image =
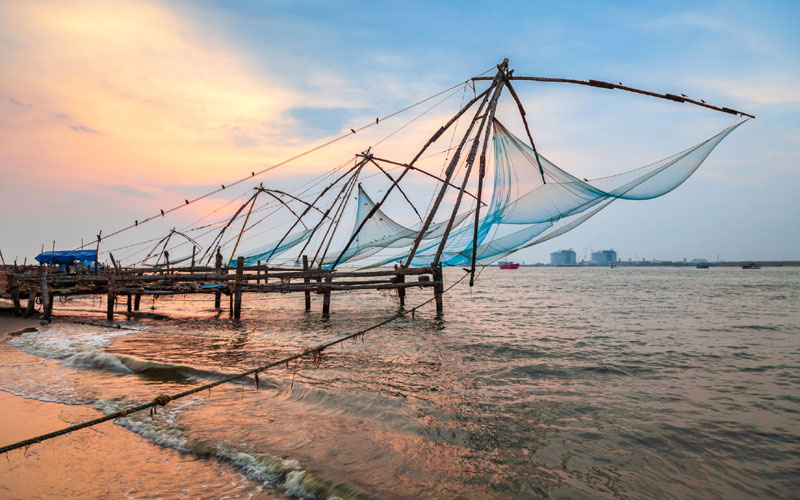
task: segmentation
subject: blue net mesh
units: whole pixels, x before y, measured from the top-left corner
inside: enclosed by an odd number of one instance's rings
[[[703,142],[672,156],[646,166],[611,176],[590,180],[581,179],[568,173],[534,150],[495,120],[493,137],[494,155],[494,182],[491,202],[478,222],[476,261],[486,265],[518,250],[538,244],[570,231],[596,214],[615,200],[645,200],[662,196],[676,188],[692,175],[719,143],[743,122],[736,123]],[[354,228],[362,227],[338,263],[358,263],[365,268],[406,261],[410,247],[419,233],[421,223],[407,227],[395,221],[380,209],[367,218],[375,203],[359,185],[358,206]],[[469,210],[457,215],[443,250],[441,261],[443,266],[464,266],[472,262],[475,210]],[[430,226],[424,233],[411,265],[429,265],[433,259],[447,225],[447,220]],[[271,253],[276,255],[289,249],[309,237],[311,232],[307,230],[288,238],[273,253],[274,243],[247,257],[246,263],[263,260]],[[329,267],[341,252],[335,252],[322,265]]]

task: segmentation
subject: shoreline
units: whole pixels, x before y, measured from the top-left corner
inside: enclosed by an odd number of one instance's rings
[[[0,309],[0,339],[4,339],[10,336],[14,336],[26,332],[34,331],[40,324],[38,319],[32,318],[28,319],[21,317],[17,317],[13,315],[13,311],[9,310]]]

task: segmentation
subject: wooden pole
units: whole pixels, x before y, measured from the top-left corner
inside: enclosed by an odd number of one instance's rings
[[[316,260],[328,234],[330,231],[330,237],[321,256],[319,258],[318,267],[322,269],[323,263],[334,237],[336,232],[345,212],[345,208],[348,203],[353,190],[357,182],[358,176],[360,173],[360,168],[354,175],[349,189],[346,194],[342,198],[337,219],[337,216],[333,217],[337,220],[329,226],[312,261],[312,265]],[[331,267],[331,271],[335,270]]]
[[[218,247],[216,255],[215,268],[215,274],[220,277],[221,275],[222,256]],[[214,293],[215,295],[215,299],[214,306],[216,310],[221,311],[221,293],[218,288]]]
[[[107,321],[112,323],[114,315],[114,308],[116,296],[113,277],[109,277],[107,284]]]
[[[349,168],[347,171],[340,176],[332,183],[326,186],[309,206],[301,213],[300,218],[304,217],[311,209],[329,190],[357,168],[360,168],[361,164],[354,164],[354,166]],[[296,227],[300,221],[298,218],[292,225],[274,247],[265,261],[265,264],[268,264],[276,249],[280,247],[281,243],[288,237],[292,230]],[[309,239],[313,236],[313,231]],[[323,219],[327,216],[323,215]],[[300,253],[304,252],[304,248]]]
[[[48,290],[47,281],[47,273],[46,268],[42,265],[40,268],[40,283],[41,297],[43,310],[43,314],[42,319],[48,322],[50,321],[49,310],[50,312],[50,298]]]
[[[405,263],[403,267],[409,267],[424,235],[436,214],[447,189],[450,181],[461,156],[461,151],[469,138],[475,124],[479,119],[482,112],[489,99],[488,93],[481,103],[474,116],[466,132],[463,136],[447,168],[445,175],[446,183],[443,184],[431,208],[412,245]],[[491,89],[495,88],[497,82],[493,82]]]
[[[243,276],[244,257],[240,256],[237,259],[237,265],[235,285],[234,313],[234,319],[240,319],[241,313],[242,291],[242,287],[241,283]]]
[[[325,317],[329,316],[330,310],[331,289],[327,286],[324,286],[323,305],[322,315]],[[325,277],[325,281],[326,285],[332,283],[332,276],[330,272],[328,272]]]
[[[302,255],[304,276],[303,280],[306,284],[310,283],[309,266],[308,255]],[[311,311],[311,293],[309,289],[304,292],[305,298],[305,311]]]
[[[474,141],[470,149],[466,162],[466,172],[449,220],[432,263],[436,266],[439,262],[455,220],[468,182],[480,142],[480,139]],[[481,120],[477,134],[479,138],[485,127],[489,116],[493,114],[493,111],[503,87],[502,81],[497,84],[488,109]],[[500,66],[500,71],[503,71],[504,66]]]
[[[132,294],[128,293],[127,294],[127,312],[129,316],[132,315]]]
[[[437,315],[441,315],[443,312],[443,299],[442,299],[444,291],[443,282],[442,267],[440,262],[438,265],[432,267],[433,276],[434,284],[434,295]]]
[[[496,108],[497,102],[496,99],[490,109],[488,123],[485,132],[479,164],[478,191],[474,225],[470,275],[470,287],[474,286],[475,276],[475,268],[477,256],[478,236],[478,232],[480,221],[481,202],[486,168],[486,156],[488,145],[490,132],[493,126],[493,121]]]
[[[192,249],[192,253],[191,268],[190,273],[193,273],[194,271],[195,261],[196,249],[197,247],[193,245]]]
[[[540,158],[532,137],[528,124],[525,111],[521,101],[515,91],[509,79],[506,77],[505,83],[516,103],[528,137],[538,165],[543,184],[546,184],[546,180],[544,174]]]
[[[140,307],[141,298],[142,294],[138,291],[135,295],[134,302],[134,311],[139,311]]]
[[[102,231],[101,229],[97,236],[96,254],[95,258],[94,267],[95,274],[99,273],[98,272],[99,247],[101,241]]]
[[[249,218],[256,202],[256,200],[261,191],[262,190],[256,190],[256,192],[252,198],[250,208],[249,208],[243,224],[238,236],[229,260],[229,262],[232,262],[237,250],[243,234],[245,232]]]
[[[315,226],[300,250],[299,255],[303,254],[310,243],[316,232],[326,221],[326,217],[332,225],[334,221],[328,216],[333,208],[336,206],[342,196],[347,196],[345,192],[349,189],[350,184],[353,178],[357,178],[360,173],[361,168],[366,164],[367,160],[365,159],[357,163],[355,167],[349,171],[354,171],[353,176],[345,182],[333,201],[326,210],[321,219]],[[328,233],[326,232],[320,244],[320,248],[323,245]],[[320,250],[318,250],[311,262],[312,266]],[[341,177],[335,182],[338,182],[343,177]],[[334,219],[336,218],[336,214],[334,214]],[[329,224],[328,230],[330,230],[330,226]]]
[[[610,90],[617,89],[681,103],[689,103],[729,114],[744,116],[755,118],[754,115],[746,113],[733,109],[725,107],[720,107],[708,104],[703,101],[699,101],[686,97],[667,93],[661,94],[614,83],[589,79],[588,81],[562,78],[536,77],[520,76],[510,76],[509,80],[518,80],[544,82],[559,83],[569,83],[606,89]],[[473,77],[472,81],[489,80],[492,77]]]
[[[35,300],[38,293],[38,289],[36,285],[32,285],[29,289],[29,293],[27,306],[24,315],[25,318],[30,318],[34,314],[35,310]]]
[[[11,274],[8,278],[8,282],[9,290],[11,294],[13,305],[14,315],[18,317],[21,313],[20,300],[20,294],[18,282],[17,277]]]
[[[398,288],[397,287],[397,291],[401,309],[405,308],[405,303],[406,289],[402,287]],[[398,272],[394,280],[395,283],[405,283],[405,275]],[[399,270],[399,266],[395,263],[395,270],[398,271]]]
[[[259,260],[257,261],[256,276],[257,276],[256,280],[256,284],[260,284],[261,265],[261,261]]]
[[[493,86],[492,85],[465,105],[444,125],[434,134],[415,156],[405,167],[403,171],[395,180],[378,203],[374,205],[359,226],[354,232],[336,260],[332,264],[331,269],[335,269],[342,257],[343,257],[366,223],[377,211],[381,207],[395,187],[413,167],[416,162],[429,147],[440,138],[442,134],[466,112],[474,103],[488,95]]]

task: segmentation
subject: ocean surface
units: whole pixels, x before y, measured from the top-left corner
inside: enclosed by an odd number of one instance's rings
[[[800,487],[800,269],[670,268],[523,268],[510,272],[488,267],[471,291],[464,280],[445,296],[445,315],[438,320],[430,303],[409,316],[324,352],[319,367],[310,359],[262,372],[258,392],[253,381],[227,384],[165,406],[152,418],[146,411],[96,427],[115,426],[153,450],[157,459],[141,460],[126,485],[107,486],[91,480],[94,471],[126,467],[126,445],[110,436],[85,448],[76,445],[79,433],[31,447],[27,454],[61,453],[82,464],[84,478],[64,477],[58,497],[107,498],[123,493],[129,498],[498,498],[741,499],[798,498]],[[212,295],[142,300],[141,311],[167,315],[168,319],[123,321],[115,329],[61,321],[0,343],[0,389],[26,398],[65,404],[82,411],[75,422],[186,389],[314,346],[383,320],[397,311],[397,297],[390,292],[333,294],[331,317],[321,318],[321,296],[313,296],[312,313],[304,312],[302,294],[245,295],[240,323],[214,311]],[[55,315],[64,320],[103,322],[105,305],[99,298],[56,302]],[[12,454],[13,471],[0,474],[0,492],[33,458]],[[430,290],[409,292],[408,308],[431,298]],[[462,276],[461,269],[445,269],[446,286]]]

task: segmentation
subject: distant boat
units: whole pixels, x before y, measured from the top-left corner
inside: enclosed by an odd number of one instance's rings
[[[696,266],[697,269],[707,269],[709,268],[709,264],[707,263],[698,263]]]
[[[500,261],[499,264],[500,269],[515,270],[519,268],[519,263],[515,263],[510,261]]]
[[[742,269],[760,269],[761,267],[759,264],[755,263],[749,263],[742,266]]]

